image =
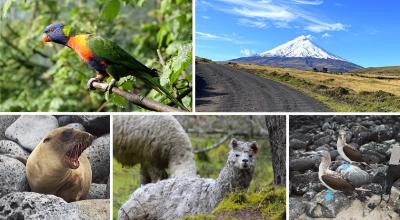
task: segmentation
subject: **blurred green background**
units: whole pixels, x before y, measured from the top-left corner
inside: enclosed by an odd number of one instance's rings
[[[0,0],[1,13],[0,22],[1,33],[0,38],[0,111],[78,111],[82,112],[99,111],[145,111],[132,104],[126,103],[115,95],[109,97],[100,91],[88,91],[85,86],[88,79],[95,76],[95,71],[91,69],[70,49],[53,43],[43,44],[41,37],[45,27],[54,22],[60,22],[71,25],[78,33],[95,33],[103,37],[114,41],[141,62],[150,67],[159,70],[161,84],[168,88],[175,96],[191,91],[192,81],[191,61],[192,57],[192,0],[66,0],[62,1],[50,0],[28,0],[24,1],[6,0]],[[124,81],[123,88],[137,92],[159,102],[168,103],[167,99],[156,92],[144,88],[142,83],[132,78],[125,79],[119,81]],[[182,99],[185,106],[191,107],[191,92]],[[157,53],[158,48],[167,64],[163,67],[160,63]]]
[[[245,214],[255,219],[282,219],[285,213],[285,187],[278,187],[273,185],[273,174],[269,144],[264,116],[175,116],[189,135],[194,150],[201,150],[221,141],[230,134],[239,140],[256,141],[259,148],[257,155],[256,168],[249,190],[245,193],[238,192],[232,194],[222,201],[212,214],[203,214],[187,217],[187,219],[241,219],[238,213]],[[119,208],[140,185],[139,176],[140,164],[133,167],[124,167],[113,158],[113,218],[117,220]],[[231,138],[227,138],[219,147],[203,153],[196,153],[195,156],[197,172],[200,177],[207,178],[217,178],[221,169],[223,168],[226,162],[229,150],[228,144]]]

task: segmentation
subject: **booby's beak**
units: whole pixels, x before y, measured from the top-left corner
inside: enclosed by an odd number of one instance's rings
[[[47,34],[45,32],[42,37],[44,43],[48,42],[52,41],[51,40]]]

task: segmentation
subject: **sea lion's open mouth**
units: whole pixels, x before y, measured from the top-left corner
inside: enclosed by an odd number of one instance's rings
[[[67,161],[69,164],[71,169],[76,169],[78,168],[80,164],[79,162],[79,158],[82,153],[92,142],[94,138],[94,136],[90,135],[88,139],[77,144],[71,149],[66,153]]]

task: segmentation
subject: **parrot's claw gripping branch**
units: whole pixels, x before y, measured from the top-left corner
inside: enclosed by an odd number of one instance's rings
[[[110,92],[108,93],[111,94],[112,92],[113,87],[115,87],[116,81],[115,79],[114,79],[112,79],[110,83],[108,85],[106,91]]]
[[[124,98],[128,101],[133,103],[146,109],[159,112],[184,112],[183,110],[172,107],[144,97],[132,92],[128,92],[120,89],[118,87],[112,86],[111,91],[109,91]],[[93,88],[100,89],[103,91],[107,91],[109,85],[105,83],[99,82],[97,81],[99,80],[92,80],[91,84]]]
[[[94,90],[97,89],[93,86],[93,82],[98,82],[100,81],[96,78],[90,78],[87,83],[87,88],[90,90]]]

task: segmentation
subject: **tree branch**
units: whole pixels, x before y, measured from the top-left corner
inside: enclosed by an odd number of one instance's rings
[[[113,93],[118,95],[126,99],[126,100],[146,109],[154,111],[163,112],[180,112],[184,111],[167,105],[166,105],[136,94],[127,92],[116,87],[113,87],[112,90]],[[105,83],[93,82],[92,85],[94,87],[103,90],[101,91],[106,91],[108,85]]]
[[[228,134],[222,138],[216,143],[210,146],[203,149],[195,150],[194,149],[194,153],[197,153],[206,152],[216,148],[222,145],[228,138],[232,136],[233,133],[230,133]]]

